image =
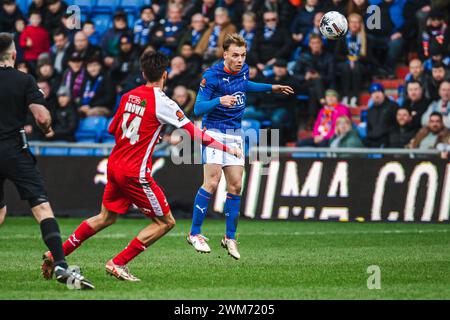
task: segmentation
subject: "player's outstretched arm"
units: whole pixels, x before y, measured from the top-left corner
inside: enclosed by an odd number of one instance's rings
[[[258,83],[250,81],[248,81],[247,87],[247,91],[250,92],[267,92],[282,93],[287,95],[294,94],[294,90],[289,86],[287,86],[275,84],[274,85],[265,83]]]
[[[192,139],[199,142],[203,145],[216,149],[224,151],[237,157],[238,158],[242,158],[242,150],[238,148],[231,148],[219,142],[198,128],[191,122],[190,122],[181,127],[189,133]]]

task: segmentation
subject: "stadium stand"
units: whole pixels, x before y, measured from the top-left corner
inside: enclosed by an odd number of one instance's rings
[[[318,111],[310,112],[311,97],[322,98],[326,89],[333,88],[341,94],[340,102],[349,107],[353,125],[363,140],[377,130],[367,123],[372,109],[380,104],[368,90],[372,83],[382,84],[384,97],[395,102],[394,106],[411,105],[405,85],[406,79],[411,79],[411,71],[408,65],[412,59],[417,58],[428,67],[419,76],[424,96],[431,101],[439,98],[439,86],[450,78],[449,65],[450,57],[449,53],[448,2],[435,0],[423,1],[404,1],[394,0],[395,12],[383,16],[391,29],[377,32],[367,29],[363,23],[359,26],[351,26],[347,36],[336,41],[322,41],[323,50],[319,50],[323,56],[315,55],[315,49],[311,47],[311,34],[318,33],[313,16],[331,8],[331,0],[311,1],[228,1],[218,0],[212,8],[225,7],[229,13],[229,21],[251,44],[247,62],[255,72],[251,80],[262,82],[271,82],[274,76],[272,61],[278,58],[287,60],[289,73],[297,82],[295,110],[291,111],[293,126],[286,126],[288,146],[296,145],[296,141],[311,137],[313,123]],[[68,42],[62,50],[57,48],[51,35],[56,30],[47,30],[52,44],[50,58],[52,64],[62,63],[66,72],[45,76],[45,80],[52,84],[51,97],[57,92],[63,75],[72,72],[73,93],[78,93],[78,98],[74,97],[73,101],[77,108],[82,107],[82,95],[86,88],[85,64],[93,53],[100,55],[104,64],[105,76],[109,78],[117,93],[116,100],[120,100],[120,94],[143,83],[136,61],[140,53],[148,47],[170,53],[170,59],[182,55],[189,72],[174,80],[177,84],[169,83],[170,88],[180,85],[193,92],[197,91],[202,72],[190,73],[190,70],[204,70],[217,60],[206,53],[198,50],[198,43],[215,43],[203,37],[208,26],[205,19],[204,27],[198,36],[194,37],[191,28],[191,19],[194,14],[199,13],[214,20],[214,12],[204,13],[201,0],[170,1],[146,0],[58,0],[62,5],[77,5],[81,11],[82,24],[88,20],[94,23],[95,30],[83,29],[91,45],[87,54],[82,48],[86,46],[74,42],[75,34],[81,31],[73,29],[68,15],[61,15],[60,27],[67,35]],[[322,70],[325,54],[328,60],[330,54],[336,59],[346,59],[352,53],[363,65],[363,76],[360,90],[354,100],[344,96],[339,71],[330,69],[325,73],[327,87],[321,87],[310,81],[306,86],[303,70]],[[27,19],[30,9],[36,9],[32,0],[16,0],[18,13],[6,13],[4,6],[0,8],[1,22],[0,31],[15,30],[18,52],[18,67],[42,79],[43,75],[37,72],[36,67],[49,56],[43,51],[37,60],[24,60],[24,47],[18,45],[23,28],[15,21]],[[93,115],[81,120],[75,136],[78,142],[112,143],[114,139],[106,131],[108,122],[117,107],[116,102],[107,116]],[[387,48],[373,48],[382,35],[398,35],[397,30],[404,41],[392,72],[383,69],[387,60],[392,59]],[[383,1],[369,0],[358,6],[353,0],[343,1],[339,9],[349,18],[356,13],[365,14],[361,21],[368,19],[365,8],[372,4],[380,5],[382,10],[390,10],[390,5],[384,6]],[[183,28],[177,31],[167,24],[169,11],[172,1],[181,8]],[[249,9],[255,14],[257,24],[252,32],[244,31],[241,14]],[[246,119],[243,123],[244,131],[251,128],[267,128],[271,126],[270,120]],[[42,154],[91,155],[85,150],[54,150],[50,147],[42,150]],[[270,38],[275,34],[290,34],[289,43],[281,50],[270,46],[277,41]],[[82,69],[74,71],[67,57],[75,51],[79,51],[83,61]],[[53,25],[54,16],[46,4],[39,9],[42,14],[42,26]],[[263,12],[274,11],[278,14],[271,33],[267,28],[271,24],[264,25]],[[113,17],[120,11],[124,12],[127,22],[125,26],[118,26]],[[124,50],[118,42],[123,35],[132,42],[131,50]],[[247,95],[256,111],[263,97],[257,95]],[[189,52],[181,50],[181,38],[190,45]],[[179,41],[174,45],[167,46],[167,38]],[[151,6],[151,10],[141,12],[142,6]],[[49,98],[49,109],[53,108],[53,99]],[[116,71],[121,69],[125,70],[126,77]],[[442,107],[442,113],[450,109],[448,105]],[[92,154],[102,154],[103,150],[97,150]],[[301,65],[309,63],[309,57],[313,58],[311,65]],[[324,104],[322,99],[313,103]],[[420,113],[424,110],[412,110]]]

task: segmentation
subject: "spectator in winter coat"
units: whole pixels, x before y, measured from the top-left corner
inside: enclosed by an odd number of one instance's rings
[[[16,29],[16,21],[25,19],[22,12],[18,7],[15,0],[3,0],[2,8],[0,6],[0,32],[14,33]]]
[[[151,6],[142,6],[140,13],[140,18],[135,22],[133,31],[134,37],[134,44],[138,47],[142,48],[149,43],[153,35],[153,33],[157,26],[156,18],[153,10]]]
[[[251,55],[256,61],[258,69],[262,71],[265,69],[271,69],[277,58],[278,59],[282,59],[289,60],[291,52],[292,44],[291,37],[288,30],[279,26],[279,21],[278,14],[272,11],[264,12],[263,19],[264,17],[264,27],[256,33],[255,38],[252,43],[252,50]]]
[[[425,29],[422,34],[422,42],[423,52],[420,53],[423,58],[430,58],[430,45],[433,43],[437,43],[441,45],[445,48],[447,48],[449,41],[450,34],[450,30],[445,22],[444,12],[438,9],[434,9],[430,11],[428,18],[427,25]]]
[[[384,88],[381,84],[375,83],[370,86],[369,91],[374,105],[368,110],[367,117],[367,135],[365,143],[368,147],[375,148],[379,148],[387,146],[389,138],[389,134],[394,126],[395,124],[395,113],[398,107],[398,105],[387,97],[384,92]]]
[[[432,67],[431,74],[426,77],[425,86],[425,94],[427,98],[433,101],[439,99],[439,88],[441,83],[445,80],[449,80],[449,74],[442,62],[434,62]]]
[[[302,42],[309,30],[313,29],[313,22],[315,14],[319,11],[319,0],[306,0],[305,3],[298,12],[292,24],[291,29],[292,38],[294,42],[298,44]]]
[[[101,57],[93,56],[88,61],[86,67],[87,74],[85,82],[82,89],[82,95],[79,109],[79,112],[82,117],[98,116],[109,116],[111,113],[115,96],[114,88],[108,75],[102,71]]]
[[[429,117],[427,125],[423,127],[411,141],[408,146],[408,148],[416,149],[416,148],[428,150],[431,149],[436,149],[437,145],[441,143],[446,144],[450,144],[450,130],[444,126],[442,114],[437,112],[433,112]]]
[[[53,137],[46,140],[62,141],[66,141],[71,142],[75,141],[75,133],[78,126],[78,120],[79,122],[77,111],[75,106],[71,100],[69,91],[65,86],[60,87],[57,93],[57,102],[54,108],[51,113],[52,117],[52,125],[54,133],[55,133]]]
[[[442,116],[444,125],[448,128],[450,128],[450,81],[444,81],[440,84],[439,91],[439,95],[440,99],[433,101],[425,112],[422,117],[422,125],[427,125],[430,115],[434,112],[440,113]]]
[[[411,140],[417,133],[418,129],[414,127],[413,122],[412,114],[410,109],[402,107],[397,109],[396,116],[396,123],[390,132],[387,147],[392,148],[403,148],[408,145]]]
[[[120,38],[120,48],[119,55],[114,58],[114,62],[111,66],[111,77],[114,84],[123,87],[124,81],[129,74],[135,72],[139,67],[139,57],[137,51],[134,46],[132,36],[124,34]]]
[[[164,23],[157,27],[150,43],[156,47],[160,51],[164,53],[169,56],[173,55],[176,51],[178,44],[180,38],[184,30],[185,25],[182,19],[182,6],[175,4],[170,4],[168,8],[167,18]]]
[[[54,44],[51,50],[51,55],[53,63],[53,67],[58,74],[61,75],[63,71],[67,68],[68,59],[70,55],[71,46],[67,35],[63,29],[57,29],[53,34],[53,40]]]
[[[335,69],[334,56],[324,50],[321,36],[313,34],[310,38],[309,45],[309,51],[302,53],[302,54],[296,63],[294,69],[294,76],[302,86],[302,90],[309,96],[308,109],[310,117],[314,119],[321,105],[321,101],[324,97],[324,88],[329,87],[327,88],[333,87],[335,74]]]
[[[351,121],[349,117],[344,115],[337,118],[335,128],[335,134],[330,140],[329,146],[332,148],[363,148],[364,145],[359,136],[356,130],[353,129]],[[353,155],[339,153],[338,156],[341,157],[348,157]]]
[[[336,91],[330,89],[326,91],[325,98],[326,102],[323,108],[320,110],[315,122],[312,135],[312,138],[310,138],[299,141],[298,146],[308,146],[327,147],[331,138],[335,135],[336,120],[342,116],[352,117],[347,107],[338,103],[338,95]]]
[[[195,52],[201,55],[206,63],[210,63],[214,61],[223,57],[223,50],[222,45],[226,35],[234,33],[237,31],[235,26],[231,23],[229,19],[227,10],[219,7],[215,12],[215,17],[213,22],[211,22],[208,28],[201,38],[195,50]]]
[[[180,43],[177,50],[180,54],[181,46],[187,43],[191,44],[195,51],[197,48],[203,35],[207,29],[204,17],[199,13],[192,15],[190,27],[183,33],[180,39]]]
[[[47,6],[46,8],[47,12],[43,20],[43,25],[47,30],[51,31],[57,28],[62,27],[61,19],[67,12],[68,5],[64,2],[60,0],[46,0]]]
[[[64,86],[70,90],[70,96],[73,102],[78,106],[79,106],[81,102],[81,98],[83,94],[82,88],[86,80],[86,71],[83,65],[83,60],[78,52],[73,52],[70,57],[68,63],[68,68],[64,72],[62,76],[61,85],[59,86]]]
[[[380,16],[380,22],[381,28],[369,28],[367,35],[368,39],[371,43],[372,57],[380,57],[380,51],[387,56],[384,62],[377,58],[377,62],[380,71],[384,73],[379,75],[394,77],[394,68],[401,53],[404,44],[411,30],[410,21],[412,15],[414,14],[409,12],[410,4],[407,0],[369,0],[369,5],[378,5]]]
[[[26,27],[20,37],[20,46],[24,48],[24,61],[31,63],[34,69],[36,66],[36,62],[40,54],[45,52],[48,53],[50,52],[50,37],[48,31],[41,26],[41,15],[37,12],[32,12],[29,19],[30,21],[30,25]]]
[[[114,58],[118,56],[120,52],[120,37],[124,34],[128,34],[131,32],[128,28],[127,20],[127,16],[125,12],[121,11],[117,11],[114,16],[113,21],[113,28],[111,28],[103,35],[101,48],[104,59],[104,65],[109,68],[114,62]]]
[[[335,49],[335,54],[340,82],[342,86],[343,96],[343,103],[348,104],[352,107],[356,107],[358,104],[358,98],[360,95],[363,82],[363,77],[367,72],[370,61],[368,45],[362,17],[355,13],[353,13],[348,16],[349,29],[346,35],[337,41]]]
[[[407,95],[401,107],[405,107],[410,110],[412,118],[412,125],[414,129],[418,130],[422,127],[421,120],[422,116],[429,106],[430,102],[424,95],[423,87],[419,81],[415,80],[412,80],[406,84],[406,89]]]

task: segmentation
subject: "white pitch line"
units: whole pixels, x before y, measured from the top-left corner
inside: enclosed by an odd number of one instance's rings
[[[430,230],[404,230],[394,229],[392,230],[357,231],[348,231],[344,232],[340,231],[316,231],[318,232],[311,231],[287,233],[263,232],[257,232],[241,233],[240,236],[307,236],[330,235],[355,235],[378,234],[414,234],[437,233],[450,233],[450,229]],[[17,234],[16,235],[0,236],[0,240],[13,240],[40,239],[41,235]],[[128,239],[133,235],[122,233],[114,233],[112,234],[101,234],[93,236],[96,239]],[[179,237],[186,236],[188,232],[172,232],[164,236],[167,237]],[[209,236],[223,236],[223,233],[204,233]],[[66,235],[62,237],[65,239]]]

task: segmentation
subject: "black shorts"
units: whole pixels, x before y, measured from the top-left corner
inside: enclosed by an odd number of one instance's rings
[[[36,161],[34,157],[28,149],[22,149],[19,143],[15,141],[0,141],[0,208],[6,206],[3,187],[5,180],[7,179],[14,183],[22,200],[32,200],[43,196],[47,197],[47,193],[44,187],[43,179],[39,171],[36,166]]]

